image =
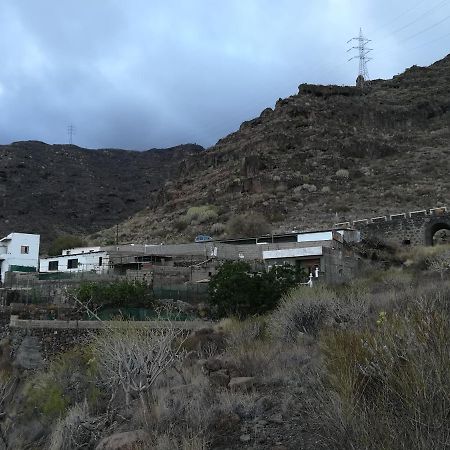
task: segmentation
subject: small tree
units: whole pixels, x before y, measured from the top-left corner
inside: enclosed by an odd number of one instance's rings
[[[225,262],[211,279],[209,289],[210,302],[214,306],[218,317],[235,316],[242,318],[253,315],[262,314],[275,308],[281,296],[294,286],[304,280],[306,276],[304,271],[293,266],[288,265],[272,267],[268,272],[252,272],[249,263],[239,261],[237,262]]]
[[[129,407],[132,395],[138,395],[145,409],[145,400],[144,395],[152,386],[161,374],[174,365],[182,356],[183,331],[170,321],[161,321],[161,328],[150,328],[150,325],[138,327],[131,322],[124,322],[115,327],[107,327],[104,332],[96,336],[93,341],[93,347],[101,381],[110,390],[113,399],[119,390],[124,394],[125,404]]]

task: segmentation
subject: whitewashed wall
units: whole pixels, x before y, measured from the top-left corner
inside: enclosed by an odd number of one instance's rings
[[[109,267],[109,256],[107,252],[103,251],[93,251],[85,253],[74,254],[72,251],[70,255],[63,255],[54,257],[44,258],[40,259],[39,271],[42,272],[91,272],[89,271],[100,273],[107,272]],[[49,262],[58,261],[58,270],[49,270]],[[68,264],[69,260],[73,260],[77,259],[77,267],[73,268],[68,268]],[[100,257],[101,259],[101,265],[100,262]]]
[[[0,258],[1,280],[3,282],[5,277],[5,273],[10,270],[11,266],[17,265],[18,266],[31,267],[37,269],[39,266],[39,255],[40,235],[21,233],[11,233],[0,241]],[[22,253],[22,247],[28,247],[28,253]]]

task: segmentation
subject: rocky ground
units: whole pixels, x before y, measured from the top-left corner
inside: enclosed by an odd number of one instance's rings
[[[183,145],[162,151],[155,149],[141,152],[113,149],[93,150],[85,149],[72,145],[49,145],[41,142],[27,141],[0,146],[0,237],[12,232],[32,232],[41,234],[45,245],[60,233],[86,234],[113,225],[142,209],[147,205],[149,196],[163,187],[165,182],[176,173],[179,164],[186,156],[202,151],[202,147],[195,145]]]
[[[251,211],[260,213],[274,231],[328,227],[336,222],[445,205],[449,203],[450,105],[450,55],[428,67],[413,67],[390,80],[374,80],[366,91],[351,87],[300,85],[298,94],[277,101],[274,108],[266,108],[258,118],[243,123],[239,130],[219,140],[216,145],[204,151],[199,145],[185,145],[162,151],[137,152],[116,150],[91,151],[74,146],[50,145],[39,142],[20,142],[0,147],[0,234],[16,231],[41,232],[46,243],[59,233],[91,234],[91,241],[104,243],[116,241],[116,224],[120,222],[119,238],[122,242],[135,241],[153,242],[190,240],[198,234],[211,234],[217,237],[233,234],[227,226],[232,217]],[[188,213],[191,207],[210,208],[204,216]]]

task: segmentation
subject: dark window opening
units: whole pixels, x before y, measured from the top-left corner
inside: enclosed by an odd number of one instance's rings
[[[403,240],[402,244],[405,245],[411,245],[411,241],[410,239],[406,239],[404,240]]]
[[[78,259],[69,259],[67,263],[67,268],[69,269],[73,269],[78,268]]]
[[[29,246],[21,246],[21,254],[29,254]]]
[[[99,257],[98,264],[100,266],[102,266],[103,258],[101,257]]]
[[[48,270],[51,271],[58,271],[59,262],[57,261],[49,261],[48,266]]]

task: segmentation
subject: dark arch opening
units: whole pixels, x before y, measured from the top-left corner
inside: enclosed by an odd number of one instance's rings
[[[437,233],[442,230],[450,230],[450,223],[446,222],[438,222],[428,226],[426,230],[425,241],[425,245],[430,246],[434,245],[434,238],[436,234]]]

